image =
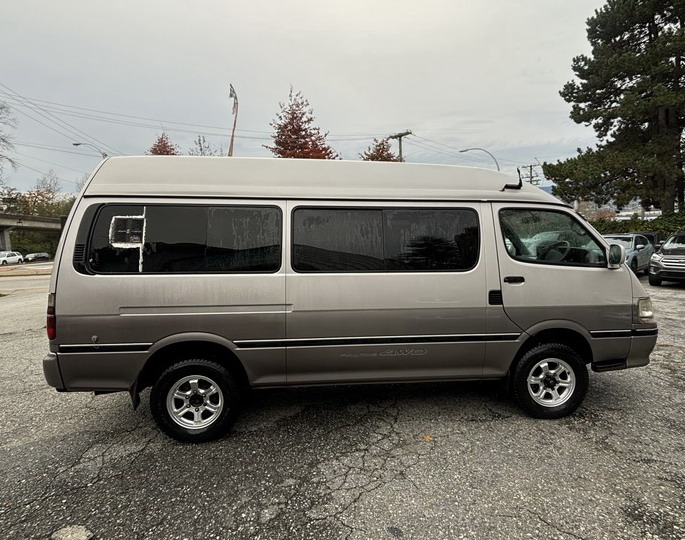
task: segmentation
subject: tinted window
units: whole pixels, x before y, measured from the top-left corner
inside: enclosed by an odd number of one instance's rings
[[[299,271],[332,272],[344,272],[355,271],[362,272],[384,270],[382,232],[382,214],[380,210],[370,209],[296,209],[293,216],[293,233],[294,237],[293,268]]]
[[[478,260],[479,248],[479,235],[476,211],[465,209],[395,209],[303,208],[295,210],[293,217],[293,269],[306,272],[459,271],[473,268]]]
[[[507,251],[512,258],[525,262],[582,266],[606,266],[606,255],[604,249],[577,220],[567,213],[547,210],[506,209],[499,212],[500,224]]]
[[[455,271],[473,268],[477,261],[479,248],[478,225],[476,213],[471,210],[438,209],[434,210],[413,209],[392,210],[388,209],[383,211],[384,217],[384,250],[386,270],[403,271]]]
[[[90,241],[89,254],[89,267],[96,272],[107,273],[131,272],[143,273],[251,272],[276,272],[281,266],[281,212],[276,208],[250,207],[164,206],[160,205],[144,206],[111,205],[102,208],[98,214]]]
[[[206,244],[206,258],[207,270],[239,272],[252,271],[277,271],[281,264],[281,212],[275,208],[235,207],[210,207],[208,211],[208,224]]]

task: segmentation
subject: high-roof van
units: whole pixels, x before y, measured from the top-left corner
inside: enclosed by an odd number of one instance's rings
[[[61,391],[129,392],[136,407],[142,390],[151,386],[150,407],[162,431],[179,440],[201,442],[226,434],[245,389],[316,385],[506,379],[520,408],[536,418],[558,418],[576,410],[588,389],[588,367],[599,372],[647,365],[658,335],[649,297],[625,263],[624,248],[610,245],[572,209],[540,189],[491,170],[423,164],[211,157],[148,156],[107,158],[90,177],[68,217],[55,259],[48,300],[47,331],[51,350],[42,362],[47,383]]]

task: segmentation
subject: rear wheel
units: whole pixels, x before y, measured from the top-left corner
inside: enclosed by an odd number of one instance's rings
[[[637,274],[638,272],[638,267],[637,260],[635,257],[630,263],[630,267],[633,272],[633,273]]]
[[[206,359],[189,359],[176,363],[165,370],[159,377],[152,389],[150,399],[151,412],[159,428],[172,438],[185,442],[204,442],[221,437],[228,431],[235,417],[238,404],[239,388],[234,378],[225,366]]]
[[[541,344],[530,350],[519,360],[514,371],[513,380],[514,397],[521,408],[533,417],[550,419],[563,417],[573,412],[583,402],[589,383],[588,372],[584,361],[574,350],[565,345],[557,343]]]
[[[7,261],[5,260],[3,260],[1,264],[4,266],[7,265]]]
[[[659,278],[650,274],[648,278],[648,281],[650,285],[655,286],[659,286],[662,284],[662,280]]]

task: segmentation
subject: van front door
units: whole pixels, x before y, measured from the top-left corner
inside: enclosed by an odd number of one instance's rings
[[[608,270],[605,248],[576,215],[566,209],[533,207],[517,204],[498,203],[493,205],[503,304],[507,316],[523,330],[532,333],[548,328],[584,329],[595,337],[614,331],[630,331],[632,318],[632,290],[630,273],[625,265],[618,269]]]

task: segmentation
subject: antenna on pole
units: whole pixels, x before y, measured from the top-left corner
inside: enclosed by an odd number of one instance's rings
[[[234,139],[237,121],[238,105],[238,98],[233,86],[230,83],[229,99],[233,98],[234,102],[233,103],[232,114],[234,118],[231,135],[228,152],[227,156],[231,157],[233,155]]]

